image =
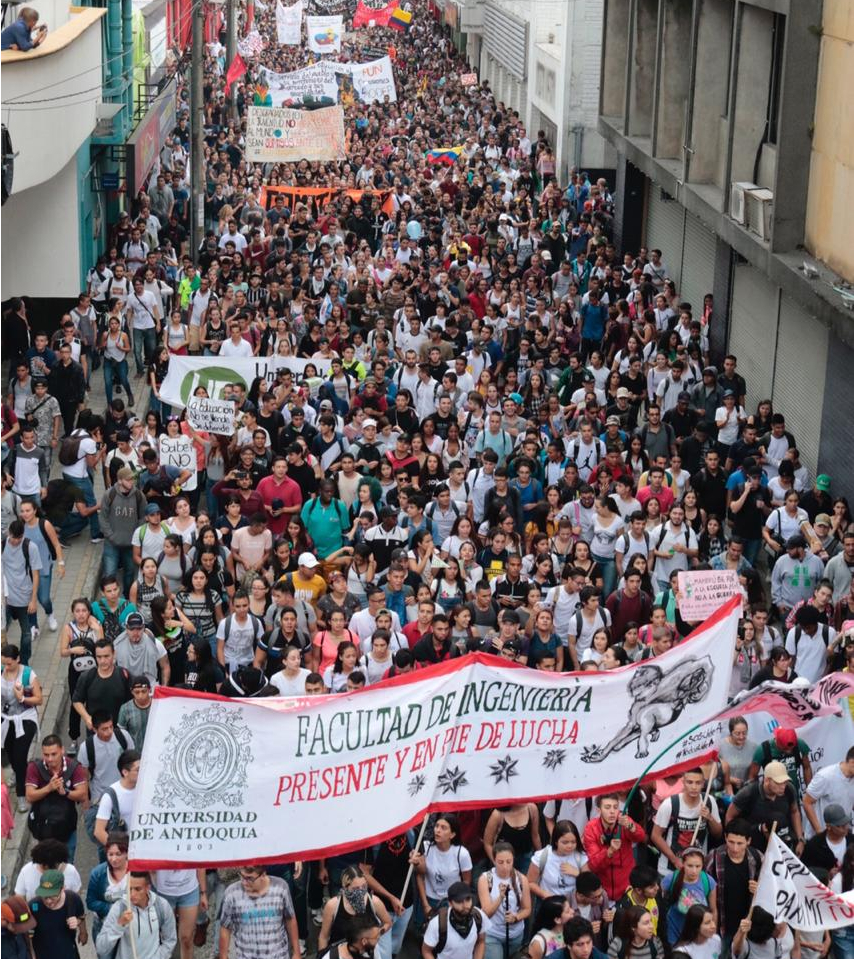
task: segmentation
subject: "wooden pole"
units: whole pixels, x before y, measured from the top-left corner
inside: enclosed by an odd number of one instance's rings
[[[405,899],[414,870],[414,865],[410,862],[403,888],[399,898],[402,905]],[[419,852],[427,825],[429,817],[429,813],[424,816],[413,852]]]
[[[693,846],[696,842],[702,820],[701,812],[706,806],[708,802],[712,785],[717,769],[717,762],[713,761],[708,778],[707,786],[701,804],[700,812],[698,814],[697,821],[691,839],[690,845]]]

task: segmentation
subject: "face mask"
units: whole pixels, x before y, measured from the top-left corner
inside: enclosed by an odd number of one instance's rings
[[[367,898],[367,888],[348,888],[342,890],[344,897],[355,912],[360,913],[365,910]]]

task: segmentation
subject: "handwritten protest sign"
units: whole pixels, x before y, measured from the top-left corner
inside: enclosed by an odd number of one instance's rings
[[[198,477],[197,472],[197,459],[194,444],[190,437],[182,434],[176,437],[161,435],[159,442],[160,461],[163,465],[175,467],[182,471],[189,470],[191,475],[182,485],[183,491],[192,491],[196,489]]]
[[[742,593],[736,572],[731,570],[698,571],[678,572],[678,590],[677,601],[680,614],[687,622],[699,622],[711,615],[724,603],[737,594]]]
[[[468,73],[460,74],[460,79],[461,83],[465,86],[476,86],[478,81],[477,74],[478,73],[472,72]]]
[[[278,73],[261,66],[258,71],[259,80],[267,86],[268,105],[275,107],[286,107],[290,108],[304,106],[314,108],[333,105],[337,102],[339,90],[335,65],[329,61],[321,61],[302,69],[285,73]]]
[[[248,119],[246,137],[246,158],[253,162],[297,162],[302,159],[323,161],[341,159],[345,157],[344,112],[340,106],[333,106],[308,112],[281,108],[269,108],[250,106],[248,110]]]
[[[775,833],[769,837],[754,903],[769,912],[777,922],[785,922],[805,932],[821,932],[825,930],[840,929],[854,923],[854,892],[837,894],[820,882]]]
[[[292,6],[284,7],[280,0],[276,1],[276,23],[278,43],[282,45],[297,45],[301,43],[302,10],[302,0],[298,0]]]
[[[187,420],[195,430],[224,435],[232,435],[234,431],[235,409],[234,403],[228,400],[213,399],[208,397],[193,396],[187,401]]]
[[[340,52],[343,30],[343,16],[306,16],[306,27],[308,42],[308,49],[315,53],[322,54]]]

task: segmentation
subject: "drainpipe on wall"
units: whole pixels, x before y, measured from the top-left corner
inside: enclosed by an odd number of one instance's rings
[[[584,130],[584,126],[576,124],[571,129],[574,139],[574,166],[577,171],[581,172],[581,162]]]

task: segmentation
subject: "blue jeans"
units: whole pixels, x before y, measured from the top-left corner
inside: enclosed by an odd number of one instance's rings
[[[492,937],[491,935],[487,935],[485,939],[485,959],[507,959],[521,948],[524,932],[524,928],[518,935],[509,939],[509,948],[505,953],[505,940]]]
[[[20,662],[28,666],[32,648],[31,624],[27,606],[15,606],[8,604],[6,606],[7,642],[11,642],[9,630],[12,620],[17,620],[21,630],[20,651]]]
[[[832,946],[832,953],[835,959],[854,959],[854,925],[847,925],[849,926],[831,932]]]
[[[409,906],[400,916],[394,916],[390,932],[391,940],[391,952],[393,956],[398,955],[402,947],[406,931],[410,922],[413,911],[413,906]]]
[[[137,569],[133,557],[133,546],[117,546],[106,540],[103,546],[102,562],[103,564],[102,575],[116,575],[120,566],[123,571],[123,591],[126,596],[135,577]]]
[[[68,849],[68,857],[67,861],[73,865],[74,861],[78,839],[77,830],[75,830],[68,839],[66,844]]]
[[[53,570],[52,565],[49,568],[40,570],[39,583],[37,591],[37,598],[45,613],[50,617],[53,613],[53,607],[51,599],[52,574]],[[38,627],[38,612],[29,615],[30,627]]]
[[[750,540],[746,540],[744,544],[743,551],[744,558],[755,567],[764,541],[761,539]]]
[[[117,381],[127,391],[127,405],[130,406],[134,405],[133,392],[128,377],[128,365],[127,360],[117,361],[104,357],[104,373],[105,391],[108,405],[112,402],[113,396],[114,383]]]
[[[157,341],[157,336],[155,328],[148,329],[133,329],[133,340],[134,356],[137,373],[144,373],[146,370],[155,350]]]
[[[603,601],[614,591],[617,582],[616,567],[615,560],[604,558],[591,554],[592,558],[598,563],[602,571],[603,581],[602,597]]]
[[[150,393],[149,406],[149,411],[159,415],[162,423],[171,413],[171,406],[162,402],[156,397],[153,392]]]
[[[75,510],[72,510],[63,521],[59,530],[60,539],[65,540],[69,539],[78,534],[87,526],[88,519]]]
[[[63,473],[63,478],[67,481],[73,484],[84,493],[86,507],[95,505],[97,501],[95,495],[94,486],[90,476],[80,477],[69,476],[67,473]],[[90,535],[94,538],[102,536],[97,512],[93,512],[89,517]]]

